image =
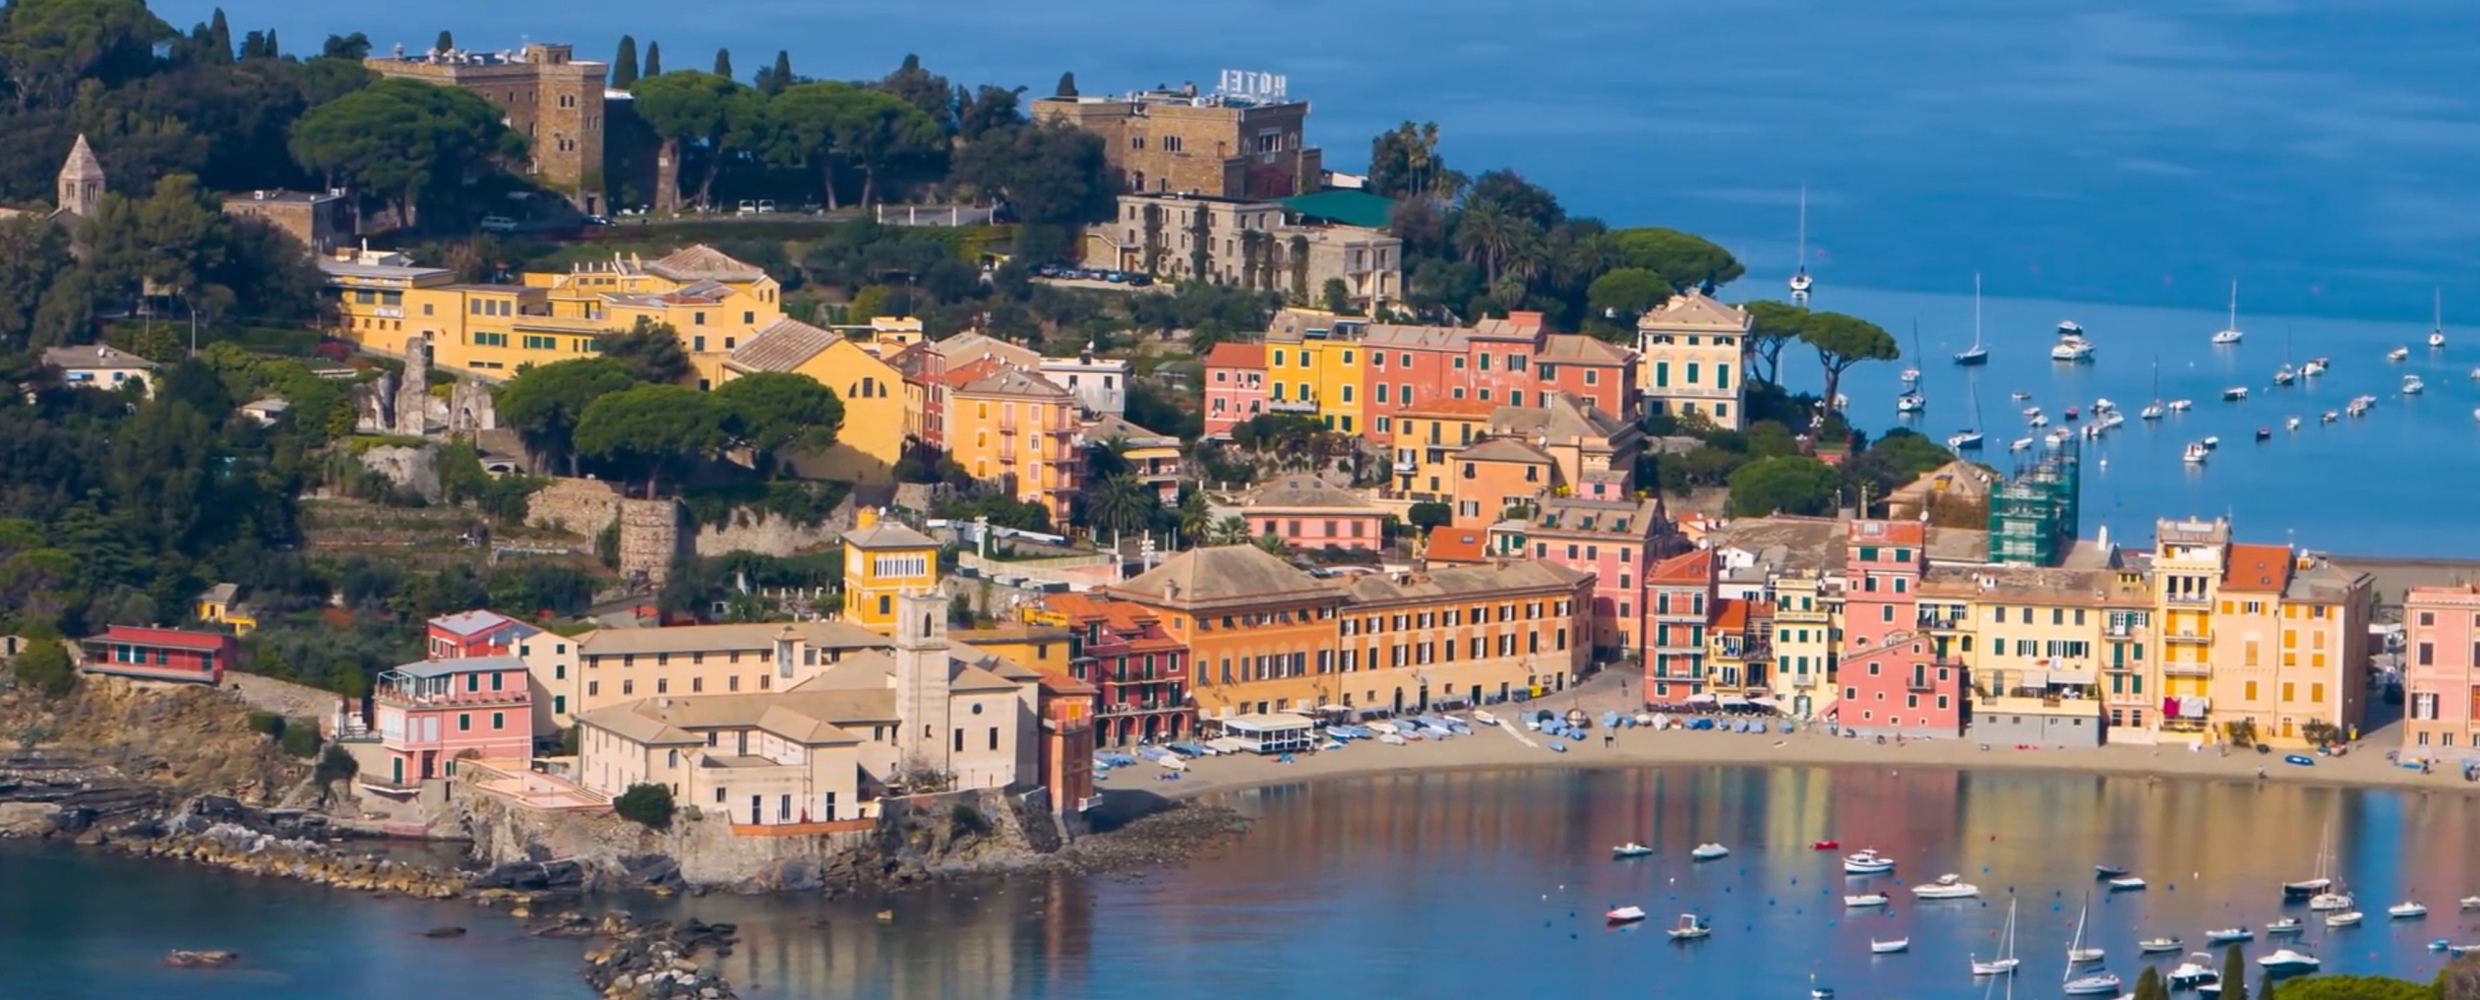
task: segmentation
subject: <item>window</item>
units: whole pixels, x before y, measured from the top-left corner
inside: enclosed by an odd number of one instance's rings
[[[457,718],[457,729],[461,732],[470,731],[471,727],[471,716],[467,713],[460,713]]]

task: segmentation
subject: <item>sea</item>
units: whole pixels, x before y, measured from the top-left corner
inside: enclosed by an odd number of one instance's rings
[[[2310,929],[2291,945],[2319,957],[2323,971],[2431,978],[2448,957],[2430,942],[2480,943],[2480,914],[2458,912],[2457,899],[2480,893],[2480,861],[2465,848],[2480,802],[2442,775],[2440,790],[2358,790],[2302,784],[1943,769],[1680,767],[1403,774],[1269,787],[1221,798],[1256,818],[1244,839],[1184,866],[1136,874],[960,884],[881,900],[719,896],[621,901],[642,915],[737,922],[743,941],[717,963],[744,997],[845,1000],[1249,998],[1422,993],[1562,1000],[1584,994],[1801,999],[1816,985],[1853,999],[2057,996],[2072,943],[2104,949],[2097,968],[2132,983],[2147,964],[2168,970],[2219,928],[2256,927],[2250,962],[2284,945],[2261,930],[2279,916],[2303,917]],[[577,972],[583,942],[526,938],[510,921],[466,904],[395,901],[52,846],[0,843],[0,995],[17,1000],[135,1000],[142,997],[392,1000],[449,996],[588,999]],[[2280,884],[2325,873],[2340,879],[2367,917],[2361,927],[2333,929],[2282,895]],[[2010,905],[2017,911],[2014,983],[1974,979],[1969,962],[1998,954]],[[244,958],[224,971],[172,970],[157,963],[169,948],[233,948]],[[1917,901],[1907,888],[1949,872],[1980,888],[1977,899]],[[1899,862],[1890,877],[1846,878],[1839,854],[1870,847]],[[1706,941],[1675,945],[1663,931],[1691,913],[1715,929]],[[2147,889],[2111,893],[2094,866],[2124,867],[2147,880]],[[1847,909],[1842,897],[1876,890],[1895,898],[1885,910]],[[1646,923],[1613,930],[1603,915],[1619,905],[1646,909]],[[2425,919],[2389,920],[2385,908],[2410,898],[2431,908]],[[466,938],[433,941],[417,932],[447,922],[471,928]],[[2180,952],[2139,956],[2138,940],[2181,938]],[[1656,849],[1650,857],[1616,861],[1610,848],[1632,840]],[[1689,850],[1708,841],[1730,848],[1722,860],[1694,862]],[[1871,941],[1909,940],[1907,952],[1872,956]]]

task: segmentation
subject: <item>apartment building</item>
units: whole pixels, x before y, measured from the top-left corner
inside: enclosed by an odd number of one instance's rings
[[[784,316],[737,344],[725,357],[720,368],[720,381],[726,383],[754,373],[768,372],[804,376],[833,391],[844,409],[835,444],[819,453],[798,456],[804,475],[860,483],[891,484],[909,435],[911,404],[904,375],[880,356],[894,351],[880,345],[861,341]]]
[[[2407,758],[2447,761],[2480,759],[2480,586],[2460,585],[2411,587],[2405,598],[2403,675],[2405,722],[2400,754]]]
[[[1640,649],[1644,587],[1658,559],[1686,549],[1658,499],[1614,500],[1573,497],[1542,498],[1530,520],[1494,524],[1489,530],[1491,551],[1537,560],[1593,576],[1595,583],[1589,606],[1591,640],[1599,655],[1613,659]]]
[[[1726,430],[1744,426],[1744,359],[1751,320],[1744,310],[1713,299],[1693,288],[1644,313],[1638,320],[1639,387],[1648,413],[1700,419]]]
[[[1968,669],[1919,627],[1920,585],[1927,569],[1926,526],[1919,522],[1850,521],[1844,572],[1844,641],[1837,679],[1841,696],[1825,711],[1840,725],[1864,735],[1922,737],[1960,737],[1968,712]]]
[[[1711,549],[1695,549],[1657,562],[1648,575],[1645,602],[1646,623],[1642,633],[1648,637],[1643,694],[1648,705],[1683,707],[1700,698],[1709,699],[1705,634],[1713,601],[1717,600],[1718,561]]]
[[[649,697],[785,691],[860,652],[890,648],[890,639],[857,625],[839,621],[816,621],[603,629],[577,639],[575,665],[564,679],[535,675],[555,696],[565,697],[571,717]]]
[[[1372,552],[1382,549],[1385,512],[1358,492],[1337,488],[1312,475],[1298,475],[1270,481],[1252,488],[1241,500],[1238,511],[1256,537],[1276,537],[1295,550],[1339,549]]]
[[[1188,649],[1168,632],[1159,612],[1132,602],[1074,593],[1051,594],[1044,600],[1047,610],[1063,617],[1080,642],[1068,675],[1096,689],[1095,739],[1102,744],[1122,746],[1184,737],[1195,732],[1196,714],[1190,687]]]
[[[1265,413],[1268,396],[1266,364],[1267,350],[1265,344],[1225,342],[1214,346],[1202,359],[1205,393],[1203,434],[1210,438],[1227,438],[1233,427]]]
[[[1083,485],[1083,456],[1077,440],[1081,429],[1076,398],[1038,373],[1000,366],[990,373],[953,386],[947,402],[945,436],[951,457],[977,479],[996,484],[1008,496],[1045,507],[1054,526],[1068,523],[1072,502]]]

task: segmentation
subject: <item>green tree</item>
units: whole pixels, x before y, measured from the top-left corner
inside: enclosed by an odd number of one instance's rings
[[[663,384],[644,384],[596,398],[584,410],[573,438],[579,454],[626,464],[645,472],[648,499],[656,498],[662,473],[712,456],[726,441],[724,409],[713,395],[686,386]]]
[[[2225,949],[2219,980],[2223,991],[2221,1000],[2249,1000],[2246,977],[2247,964],[2239,944],[2233,943]],[[2451,1000],[2480,1000],[2480,997],[2460,997]]]
[[[0,14],[0,67],[21,110],[43,106],[64,107],[74,99],[81,81],[96,80],[107,88],[152,69],[154,44],[176,38],[176,31],[151,13],[141,0],[12,0]]]
[[[431,51],[443,53],[451,51],[455,48],[452,32],[444,28],[438,33]]]
[[[1884,329],[1865,320],[1838,313],[1814,312],[1803,323],[1798,339],[1816,350],[1824,375],[1823,401],[1828,413],[1836,410],[1840,377],[1851,367],[1865,361],[1891,361],[1901,357],[1900,347]]]
[[[1764,362],[1764,374],[1758,377],[1763,381],[1779,385],[1779,358],[1784,346],[1799,337],[1810,315],[1806,308],[1773,301],[1759,300],[1746,303],[1743,307],[1750,317],[1748,341],[1750,353]]]
[[[640,783],[629,786],[613,803],[614,814],[653,830],[669,830],[675,807],[673,798],[668,786],[656,783]]]
[[[985,194],[1007,201],[1023,221],[1034,226],[1075,227],[1109,218],[1114,210],[1116,187],[1111,181],[1100,138],[1058,121],[1013,124],[993,129],[958,153],[952,178]]]
[[[780,372],[756,372],[725,383],[712,394],[726,415],[725,427],[734,439],[763,455],[787,448],[815,452],[835,444],[845,410],[832,390],[805,375]]]
[[[517,432],[535,457],[550,460],[565,459],[571,477],[579,474],[572,437],[587,407],[599,397],[626,389],[636,384],[623,363],[607,356],[566,360],[527,369],[497,389],[495,403],[498,417]]]
[[[41,692],[48,697],[58,697],[66,694],[76,686],[77,674],[70,657],[60,642],[48,639],[34,639],[18,655],[12,667],[18,682]]]
[[[1438,152],[1439,130],[1435,122],[1419,124],[1406,121],[1373,139],[1367,187],[1370,192],[1387,198],[1450,197],[1458,182]]]
[[[1413,503],[1407,511],[1406,521],[1422,531],[1424,538],[1435,528],[1450,525],[1453,520],[1453,509],[1448,503],[1433,501]]]
[[[733,66],[728,48],[721,48],[716,52],[712,71],[713,75],[729,80],[734,78]]]
[[[1121,472],[1101,479],[1085,498],[1087,519],[1090,527],[1098,531],[1107,528],[1116,536],[1142,530],[1150,523],[1153,513],[1159,509],[1159,502],[1153,490],[1131,473]]]
[[[641,316],[629,330],[606,332],[600,336],[598,345],[601,356],[619,362],[631,377],[640,381],[669,384],[684,381],[695,370],[676,330],[668,323],[655,322]]]
[[[639,80],[662,76],[663,72],[661,65],[659,42],[649,41],[646,46],[644,64]]]
[[[1804,455],[1763,458],[1743,465],[1729,475],[1728,513],[1733,516],[1767,516],[1775,513],[1812,516],[1831,514],[1841,480],[1833,467]]]
[[[1870,446],[1867,453],[1883,459],[1907,481],[1939,468],[1955,460],[1953,453],[1925,436],[1907,428],[1897,428],[1887,432]]]
[[[772,67],[761,69],[758,78],[757,90],[770,97],[778,95],[793,84],[796,79],[792,71],[788,50],[779,50]]]
[[[2316,975],[2281,982],[2275,990],[2260,990],[2259,1000],[2274,998],[2281,1000],[2437,1000],[2438,994],[2428,985],[2382,976],[2332,975]]]
[[[1334,277],[1326,280],[1321,289],[1323,304],[1326,311],[1342,315],[1356,314],[1349,286],[1341,277]]]
[[[69,291],[88,292],[82,283],[74,289],[64,289],[63,279],[77,265],[69,251],[69,244],[60,227],[38,217],[22,216],[0,221],[0,351],[15,353],[36,346],[59,343],[64,331],[47,331],[48,336],[37,336],[38,324],[44,315],[45,297]]]
[[[633,36],[624,34],[619,43],[617,53],[612,65],[610,87],[625,91],[638,80],[640,74],[637,43]]]
[[[1591,281],[1587,293],[1587,303],[1593,313],[1612,318],[1633,317],[1667,301],[1676,291],[1668,280],[1652,270],[1629,267],[1607,271]]]
[[[322,45],[321,58],[359,62],[368,57],[372,44],[365,33],[355,32],[349,35],[329,35]]]
[[[857,166],[865,175],[861,202],[866,206],[874,201],[877,173],[896,157],[920,153],[933,148],[941,138],[938,124],[902,99],[886,93],[839,82],[825,81],[792,85],[768,104],[774,135],[771,159],[779,164],[822,170],[826,200],[830,208],[837,206],[836,181],[839,165]]]
[[[952,129],[956,123],[958,90],[948,79],[925,68],[918,55],[908,53],[898,68],[880,81],[876,88],[918,109],[943,130]]]
[[[234,59],[234,45],[227,17],[221,6],[213,10],[207,42],[210,61],[218,65],[230,65]]]
[[[302,167],[381,198],[406,226],[419,225],[419,211],[434,201],[450,198],[480,172],[522,156],[526,138],[504,126],[504,114],[482,97],[464,90],[408,79],[390,77],[307,112],[292,128],[289,148]]]
[[[2163,982],[2158,968],[2147,964],[2140,973],[2133,992],[2134,1000],[2170,1000],[2170,994]]]
[[[730,153],[747,149],[761,133],[766,108],[762,97],[726,76],[689,71],[652,75],[652,68],[631,87],[636,113],[659,137],[657,211],[676,212],[680,206],[680,162],[688,147],[700,147],[706,162],[695,193],[700,205],[708,204],[714,180]]]
[[[1649,270],[1662,275],[1672,283],[1674,290],[1684,290],[1691,287],[1718,288],[1741,276],[1746,270],[1728,251],[1701,237],[1661,227],[1639,227],[1611,231],[1609,238],[1618,255],[1618,266]]]

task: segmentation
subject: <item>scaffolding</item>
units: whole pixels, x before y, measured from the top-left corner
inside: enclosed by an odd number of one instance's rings
[[[2010,476],[1991,490],[1989,519],[1990,561],[2005,565],[2058,566],[2072,547],[2079,525],[2080,472],[2080,442],[2073,435],[2045,439],[2020,455]]]

